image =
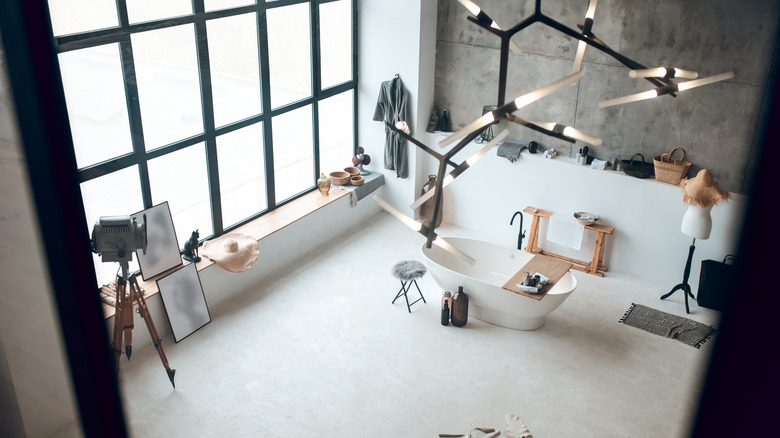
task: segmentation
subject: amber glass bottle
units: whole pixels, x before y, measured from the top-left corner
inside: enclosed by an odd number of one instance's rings
[[[454,296],[452,300],[451,318],[453,326],[462,327],[467,323],[468,317],[469,296],[463,291],[463,287],[459,285],[459,290]]]

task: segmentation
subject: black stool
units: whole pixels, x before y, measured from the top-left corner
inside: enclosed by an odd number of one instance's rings
[[[421,300],[426,303],[425,299],[418,285],[416,280],[424,275],[427,271],[425,266],[420,262],[412,260],[403,260],[392,267],[392,275],[401,281],[401,288],[392,302],[394,304],[397,299],[403,295],[406,301],[408,312],[411,313],[411,305],[412,305]],[[407,295],[413,283],[415,285],[420,295],[420,298],[410,303]]]

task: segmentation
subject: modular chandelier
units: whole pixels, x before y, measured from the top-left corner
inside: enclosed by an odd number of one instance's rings
[[[584,22],[577,24],[579,31],[565,25],[541,13],[541,0],[535,0],[535,13],[505,31],[476,4],[470,0],[457,0],[472,14],[466,18],[501,39],[497,102],[496,109],[486,112],[480,117],[439,142],[439,147],[444,148],[456,144],[448,152],[441,154],[412,137],[404,125],[399,122],[399,126],[387,125],[391,129],[436,159],[439,163],[436,187],[428,191],[410,206],[413,210],[434,197],[434,207],[431,223],[423,224],[407,216],[379,197],[374,197],[378,204],[413,229],[427,237],[426,247],[436,244],[473,265],[475,260],[458,250],[435,233],[435,225],[440,214],[441,200],[443,189],[508,135],[509,131],[505,129],[476,154],[461,163],[452,161],[453,156],[481,134],[483,130],[503,119],[555,138],[572,143],[579,141],[599,146],[603,140],[570,127],[553,122],[525,121],[512,113],[569,85],[575,83],[584,77],[581,67],[585,49],[591,46],[605,53],[629,68],[629,77],[645,79],[656,87],[648,91],[598,102],[601,108],[644,100],[667,94],[673,96],[686,90],[733,78],[733,71],[698,79],[698,72],[671,67],[661,67],[649,68],[613,50],[592,32],[597,0],[589,0]],[[544,87],[518,97],[507,103],[505,99],[510,46],[515,51],[521,50],[510,40],[515,34],[537,22],[544,24],[579,41],[572,72],[567,76]],[[678,84],[672,79],[692,79]],[[447,174],[447,166],[455,168]]]

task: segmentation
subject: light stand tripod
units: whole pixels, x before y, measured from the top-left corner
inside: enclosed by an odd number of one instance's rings
[[[692,242],[690,246],[687,260],[683,275],[683,282],[677,285],[669,292],[661,297],[662,300],[667,298],[672,295],[675,291],[679,290],[683,290],[685,301],[685,305],[686,313],[690,313],[689,311],[688,296],[695,299],[695,296],[692,294],[690,285],[688,283],[691,268],[691,264],[693,255],[695,248],[695,244],[696,238],[694,237]]]
[[[175,370],[170,367],[162,346],[161,341],[142,293],[137,283],[136,273],[128,277],[128,261],[120,261],[122,272],[117,278],[116,299],[116,309],[114,317],[114,327],[112,349],[115,355],[115,365],[117,375],[119,371],[119,361],[122,351],[122,341],[124,333],[126,355],[129,361],[132,350],[132,330],[134,326],[133,319],[134,304],[138,304],[138,311],[146,324],[155,347],[166,370],[169,380],[175,389],[174,376]],[[127,291],[128,282],[130,286]]]

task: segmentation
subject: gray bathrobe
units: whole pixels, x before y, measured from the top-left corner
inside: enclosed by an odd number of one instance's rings
[[[397,76],[391,80],[382,82],[374,115],[372,120],[386,122],[394,125],[399,121],[406,121],[411,130],[411,124],[408,119],[410,115],[408,109],[408,91],[403,84],[401,78]],[[406,178],[408,174],[408,164],[406,139],[385,125],[385,132],[386,136],[384,154],[384,169],[395,170],[398,178]]]

